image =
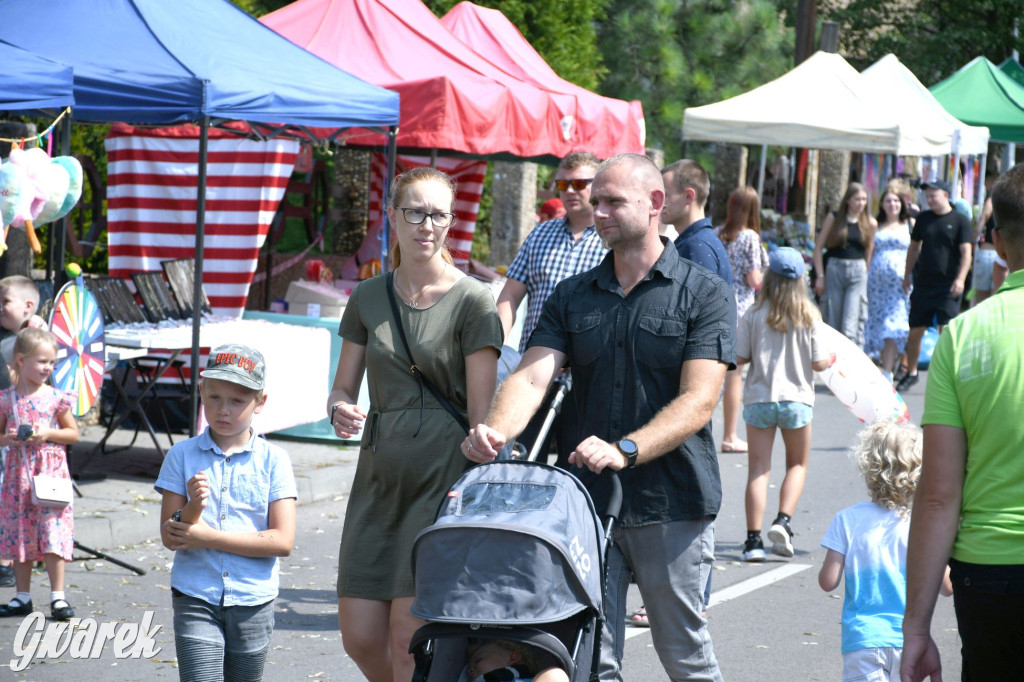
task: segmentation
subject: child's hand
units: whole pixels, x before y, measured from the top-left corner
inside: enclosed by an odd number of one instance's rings
[[[207,475],[201,471],[187,481],[187,490],[190,504],[198,505],[200,509],[204,509],[207,505],[208,500],[210,496],[210,486]]]
[[[25,441],[26,443],[37,444],[47,442],[52,431],[52,429],[46,428],[39,424],[33,424],[32,427],[33,431],[31,436]]]
[[[170,519],[165,522],[168,541],[167,546],[173,551],[201,548],[205,547],[211,531],[210,527],[201,519],[196,523],[176,522]]]

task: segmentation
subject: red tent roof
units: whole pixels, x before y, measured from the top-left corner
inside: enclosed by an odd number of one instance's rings
[[[561,157],[573,150],[571,124],[575,116],[576,103],[573,97],[543,90],[507,75],[453,36],[420,0],[300,0],[259,19],[268,27],[334,65],[366,81],[399,92],[401,99],[398,145],[400,149],[434,149],[481,156],[505,154],[518,157]],[[370,138],[355,138],[349,141],[357,145]],[[571,128],[563,133],[563,118]]]
[[[645,131],[642,107],[639,101],[628,102],[598,95],[559,77],[525,38],[500,10],[485,8],[464,0],[452,8],[441,20],[457,37],[499,68],[520,80],[550,91],[565,93],[574,96],[577,101],[578,130],[574,136],[575,149],[590,151],[603,159],[624,152],[644,153]]]

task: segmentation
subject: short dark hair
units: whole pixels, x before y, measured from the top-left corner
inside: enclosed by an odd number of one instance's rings
[[[665,166],[661,171],[663,175],[669,172],[675,173],[675,185],[678,190],[693,189],[697,203],[701,208],[705,205],[710,193],[710,179],[706,170],[698,163],[689,159],[682,159]]]
[[[559,164],[558,169],[563,170],[573,170],[583,167],[592,167],[596,169],[600,166],[601,160],[592,153],[582,151],[580,152],[573,152],[564,157]]]
[[[1004,244],[1018,254],[1024,253],[1024,208],[1024,163],[1013,166],[999,178],[993,188],[991,197],[993,213],[996,225]]]

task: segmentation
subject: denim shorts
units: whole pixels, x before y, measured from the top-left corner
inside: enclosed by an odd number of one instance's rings
[[[745,423],[756,428],[766,428],[777,427],[788,430],[802,428],[811,422],[813,415],[813,407],[802,403],[790,401],[783,401],[779,402],[768,402],[751,404],[744,407],[743,416]]]
[[[274,628],[274,599],[256,606],[230,606],[216,605],[172,589],[174,635],[180,673],[183,679],[247,680],[260,679]]]

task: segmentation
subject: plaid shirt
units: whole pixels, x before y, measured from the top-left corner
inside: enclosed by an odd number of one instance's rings
[[[602,260],[607,251],[594,226],[587,227],[578,240],[574,239],[569,227],[568,218],[562,217],[540,223],[528,235],[505,275],[524,284],[529,298],[526,318],[524,321],[519,351],[525,351],[530,336],[539,322],[544,303],[561,280],[596,267]]]

